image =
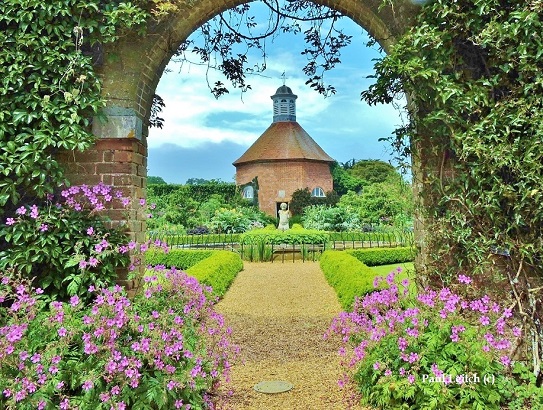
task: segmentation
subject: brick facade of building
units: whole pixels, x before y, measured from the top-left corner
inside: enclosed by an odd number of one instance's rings
[[[280,202],[290,203],[292,195],[296,190],[308,188],[311,192],[316,188],[321,188],[320,192],[326,193],[333,189],[333,182],[330,170],[330,164],[334,162],[296,121],[296,96],[289,87],[284,85],[276,90],[275,95],[271,96],[273,103],[273,122],[268,128],[238,160],[233,163],[236,167],[236,182],[240,187],[257,180],[258,186],[257,197],[260,210],[276,217]]]
[[[307,161],[299,160],[292,160],[288,161],[279,161],[242,164],[237,167],[236,180],[238,185],[249,184],[256,176],[258,179],[258,196],[259,208],[264,212],[270,215],[277,216],[277,211],[278,205],[282,202],[289,203],[292,197],[293,192],[299,189],[308,188],[311,190],[318,187],[322,188],[326,192],[331,191],[333,187],[329,164],[324,162]]]

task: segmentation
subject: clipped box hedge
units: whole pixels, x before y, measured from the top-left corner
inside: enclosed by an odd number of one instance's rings
[[[182,270],[186,270],[201,261],[211,256],[214,251],[208,250],[193,250],[173,249],[166,253],[160,249],[151,249],[145,252],[145,265],[163,265],[169,268],[171,267],[175,267]]]
[[[317,230],[299,229],[290,229],[285,231],[281,231],[276,229],[273,230],[264,228],[262,229],[255,229],[247,232],[240,235],[240,243],[246,245],[262,243],[267,244],[326,244],[329,240],[329,234],[325,232]]]
[[[187,274],[196,278],[199,282],[212,287],[214,293],[221,298],[226,292],[235,278],[238,272],[242,271],[243,263],[239,254],[229,251],[212,251],[211,256],[199,262],[186,270]]]
[[[374,290],[373,281],[377,274],[369,267],[350,254],[342,251],[327,250],[320,256],[320,266],[328,282],[335,290],[341,305],[343,309],[351,311],[355,296],[362,296]]]
[[[415,258],[415,249],[411,247],[398,247],[394,248],[380,248],[354,249],[346,250],[345,252],[351,255],[367,266],[374,266],[387,265],[397,263],[412,262]]]
[[[169,268],[174,267],[186,271],[187,274],[195,278],[201,283],[212,287],[215,295],[222,297],[226,292],[236,276],[238,272],[242,270],[243,266],[242,260],[238,254],[230,251],[216,250],[183,250],[175,249],[165,253],[161,250],[153,250],[145,252],[145,263],[148,265],[163,265]]]

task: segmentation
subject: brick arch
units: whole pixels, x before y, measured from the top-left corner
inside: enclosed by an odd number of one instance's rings
[[[223,11],[246,2],[242,0],[179,0],[180,11],[159,24],[149,24],[146,35],[127,34],[117,41],[104,47],[104,55],[100,57],[101,65],[96,68],[103,81],[102,92],[108,103],[103,112],[107,118],[107,122],[94,120],[92,131],[98,137],[95,146],[83,153],[71,152],[59,154],[59,161],[64,164],[67,178],[73,183],[95,184],[100,182],[120,188],[137,205],[139,198],[145,198],[147,165],[147,124],[153,95],[166,65],[179,45],[202,24]],[[382,0],[315,0],[315,2],[343,13],[363,28],[387,50],[410,25],[418,9],[410,0],[397,0],[390,6],[381,8]],[[127,216],[120,210],[113,210],[111,216],[113,223],[124,223],[132,239],[143,241],[145,237],[145,222],[134,206]],[[119,282],[129,288],[136,284],[127,280],[127,272],[119,272]]]
[[[143,61],[141,73],[138,80],[136,97],[137,101],[138,114],[143,118],[148,119],[152,98],[164,69],[179,46],[184,41],[203,24],[222,12],[247,2],[239,0],[202,0],[197,2],[187,0],[187,4],[193,2],[194,6],[183,7],[153,32],[153,41],[148,47],[148,52]],[[382,7],[382,0],[314,0],[314,3],[323,5],[342,13],[363,28],[386,50],[392,46],[396,40],[410,25],[418,9],[410,0],[395,1],[393,6]]]

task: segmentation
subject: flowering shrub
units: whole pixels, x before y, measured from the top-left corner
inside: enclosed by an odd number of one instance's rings
[[[88,286],[105,287],[112,286],[117,278],[116,268],[129,265],[129,250],[133,254],[146,252],[152,241],[141,244],[129,241],[123,231],[124,227],[108,228],[99,214],[107,208],[121,209],[130,205],[130,200],[111,187],[101,183],[95,186],[74,186],[62,190],[57,197],[50,195],[45,203],[39,205],[21,206],[16,210],[16,215],[6,218],[4,225],[0,227],[0,259],[0,270],[13,269],[34,280],[34,284],[43,290],[49,299],[67,301],[72,296],[76,295],[85,302],[89,298]],[[157,239],[153,244],[166,250],[166,245]],[[136,257],[130,266],[131,271],[139,261]],[[142,207],[146,206],[145,200],[141,198],[138,204]]]
[[[523,364],[519,362],[513,364],[510,356],[521,336],[521,328],[511,325],[512,311],[501,307],[487,296],[477,299],[465,299],[448,288],[437,291],[426,289],[416,297],[408,292],[409,281],[405,279],[399,286],[394,283],[395,271],[386,277],[387,287],[356,300],[352,313],[344,312],[334,320],[329,332],[341,335],[345,344],[340,353],[345,356],[345,363],[352,371],[365,403],[388,409],[437,409],[454,408],[499,409],[506,404],[515,409],[543,408],[543,393]],[[459,280],[467,285],[472,281],[468,276],[460,275]],[[351,354],[347,355],[347,348],[353,341],[355,346]],[[373,285],[378,287],[383,278],[378,278]]]
[[[92,187],[84,185],[65,188],[57,197],[49,196],[43,204],[33,204],[29,206],[20,206],[16,211],[15,215],[7,217],[3,226],[0,225],[0,239],[4,242],[3,249],[0,253],[0,270],[13,268],[29,277],[35,278],[34,284],[42,289],[53,299],[68,300],[70,296],[77,295],[82,298],[88,297],[87,288],[91,285],[101,287],[113,285],[116,278],[115,267],[126,266],[129,260],[127,254],[128,248],[126,237],[120,229],[109,229],[97,216],[103,209],[115,205],[121,208],[130,202],[118,191],[113,191],[111,187],[100,184]]]
[[[27,279],[3,275],[0,286],[0,408],[11,409],[191,409],[214,408],[209,392],[218,387],[219,377],[227,375],[234,349],[227,340],[229,329],[225,329],[222,317],[214,311],[208,288],[203,288],[196,280],[173,268],[161,275],[171,283],[167,290],[155,282],[158,272],[146,278],[145,291],[130,301],[119,286],[110,289],[90,287],[89,291],[95,299],[86,307],[77,296],[73,296],[68,303],[52,302],[47,310],[39,289],[33,289]]]
[[[304,227],[308,229],[312,229],[330,231],[351,231],[360,229],[360,221],[356,211],[351,208],[330,207],[323,205],[312,205],[304,209],[302,218]]]

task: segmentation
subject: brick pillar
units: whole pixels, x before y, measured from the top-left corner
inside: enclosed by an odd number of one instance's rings
[[[131,204],[128,208],[124,208],[119,204],[113,209],[107,212],[112,221],[112,226],[126,225],[128,234],[131,240],[141,243],[145,241],[145,220],[138,199],[146,197],[146,180],[147,150],[144,143],[135,138],[99,138],[91,148],[83,152],[70,151],[59,154],[57,158],[64,166],[67,178],[74,185],[95,185],[101,182],[122,191],[123,195],[131,199]],[[127,281],[128,269],[121,269],[118,273],[118,283],[126,287],[129,291],[137,286],[136,281]],[[139,266],[140,273],[143,273],[143,266]],[[133,254],[130,259],[134,260]]]

